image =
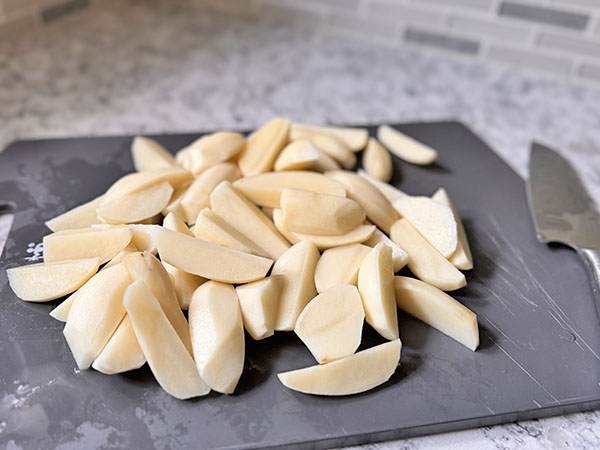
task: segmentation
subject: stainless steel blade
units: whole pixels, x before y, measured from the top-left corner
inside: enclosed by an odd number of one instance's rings
[[[13,212],[16,206],[13,202],[8,202],[0,201],[0,256],[1,258],[13,221],[14,217]]]
[[[560,242],[577,249],[600,249],[600,216],[593,201],[588,194],[575,171],[565,159],[556,152],[542,145],[533,142],[531,149],[528,186],[528,199],[538,238],[541,242]]]

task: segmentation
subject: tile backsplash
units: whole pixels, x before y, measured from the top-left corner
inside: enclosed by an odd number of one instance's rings
[[[225,13],[240,14],[297,24],[324,33],[342,34],[357,39],[374,41],[390,46],[408,46],[437,51],[453,55],[541,71],[576,81],[588,81],[600,83],[600,0],[186,0],[191,3]],[[30,28],[37,28],[90,6],[101,9],[104,0],[0,0],[0,40]]]

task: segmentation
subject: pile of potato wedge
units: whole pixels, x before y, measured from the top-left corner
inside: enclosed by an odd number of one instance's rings
[[[294,331],[317,361],[313,366],[278,374],[279,380],[289,389],[317,395],[345,395],[366,391],[387,381],[399,365],[401,348],[397,311],[398,307],[474,351],[479,343],[477,316],[446,293],[466,285],[462,270],[472,269],[472,258],[463,226],[446,192],[440,188],[432,197],[407,195],[388,183],[393,171],[392,154],[411,164],[427,165],[435,162],[438,152],[389,126],[380,126],[375,139],[365,129],[306,125],[275,117],[248,136],[226,130],[203,136],[173,155],[155,141],[141,136],[134,139],[131,150],[136,171],[116,180],[104,194],[45,223],[52,232],[43,238],[44,262],[7,269],[10,286],[21,300],[43,303],[69,295],[49,315],[65,323],[63,334],[79,369],[93,368],[110,375],[140,368],[146,361],[162,388],[177,399],[206,395],[210,390],[233,394],[244,367],[244,330],[255,340],[265,339],[277,332]],[[365,321],[388,342],[357,353]],[[395,276],[406,264],[415,277]],[[353,172],[360,151],[364,170]]]

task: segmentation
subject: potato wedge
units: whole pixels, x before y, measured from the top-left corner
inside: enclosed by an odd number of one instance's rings
[[[232,285],[209,281],[196,289],[189,307],[190,327],[196,365],[201,376],[208,385],[215,391],[227,394],[233,393],[243,370],[245,353],[244,330],[240,308],[236,292]]]
[[[62,322],[66,322],[68,318],[68,315],[73,304],[79,291],[75,291],[70,295],[55,308],[49,312],[49,315],[55,319]]]
[[[250,335],[256,340],[260,340],[273,335],[276,321],[279,304],[285,281],[282,275],[275,275],[264,279],[236,287],[236,291],[240,305],[244,326]]]
[[[459,269],[464,270],[469,270],[473,268],[473,260],[472,255],[464,227],[458,214],[445,189],[439,188],[434,194],[432,198],[433,200],[449,207],[453,214],[457,227],[457,247],[455,252],[448,258],[453,265]]]
[[[376,188],[380,191],[383,196],[392,204],[396,199],[406,197],[409,195],[392,185],[382,181],[370,175],[363,169],[359,169],[357,172],[359,176],[364,178]]]
[[[311,125],[302,123],[294,122],[292,125],[290,135],[291,140],[299,140],[298,133],[306,131],[316,132],[324,134],[332,134],[341,140],[354,152],[358,152],[364,149],[367,144],[369,134],[366,128],[343,127]]]
[[[166,181],[176,190],[181,186],[191,182],[193,179],[193,174],[188,170],[181,168],[171,168],[169,169],[159,169],[140,172],[136,172],[125,175],[115,182],[102,197],[100,207],[112,202],[123,196],[159,183]]]
[[[127,254],[137,252],[139,251],[135,246],[130,243],[114,257],[107,263],[103,266],[101,270],[105,270],[109,267],[113,266],[122,262],[124,258]]]
[[[283,213],[278,207],[273,210],[273,220],[274,224],[277,229],[291,244],[295,244],[301,241],[301,239],[297,238],[294,233],[290,232],[285,226],[283,222],[284,218]]]
[[[316,150],[309,140],[299,140],[289,144],[281,151],[274,164],[274,170],[277,171],[302,170],[310,167],[318,161],[319,156]]]
[[[364,222],[366,216],[364,211],[355,201],[342,197],[294,189],[284,189],[281,194],[280,207],[283,214],[283,223],[286,229],[292,232],[298,232],[310,234],[329,235],[339,235],[350,231]]]
[[[325,153],[321,151],[316,149],[317,154],[318,158],[308,169],[323,173],[328,171],[341,170],[341,165],[337,161]]]
[[[392,255],[393,269],[395,273],[402,269],[406,265],[408,261],[408,254],[394,242],[384,233],[377,229],[376,229],[371,237],[367,240],[363,242],[364,245],[372,248],[376,246],[377,244],[382,243],[389,246],[392,250]]]
[[[309,240],[313,242],[320,251],[330,248],[357,243],[361,243],[369,239],[372,235],[376,228],[374,225],[361,225],[356,228],[342,235],[315,235],[292,232],[296,240]]]
[[[209,168],[233,158],[242,152],[246,145],[246,138],[241,134],[236,132],[220,131],[201,137],[190,144],[187,148],[183,150],[187,155],[187,165],[192,172],[197,175]]]
[[[240,178],[241,174],[237,166],[231,163],[222,163],[213,166],[203,171],[189,187],[181,200],[181,205],[185,215],[184,220],[189,224],[194,224],[198,215],[201,210],[210,206],[210,195],[216,186],[223,181],[228,181],[232,182]]]
[[[413,196],[399,199],[395,201],[393,205],[400,215],[411,223],[416,230],[435,248],[446,258],[450,257],[456,250],[458,241],[457,236],[457,224],[451,209],[447,206],[433,200],[428,197],[420,196]]]
[[[361,244],[351,244],[328,249],[323,252],[317,264],[315,272],[315,285],[318,293],[322,293],[327,290],[338,284],[357,285],[359,268],[363,259],[369,252],[370,248]]]
[[[272,265],[273,260],[230,249],[223,247],[162,228],[156,233],[157,245],[162,261],[174,266],[186,272],[206,278],[229,283],[244,283],[258,280],[264,278]]]
[[[377,131],[377,137],[382,144],[393,154],[405,161],[417,165],[427,165],[431,164],[437,160],[437,151],[393,128],[388,125],[380,125]]]
[[[327,175],[343,184],[346,189],[348,197],[357,202],[366,212],[367,217],[382,230],[388,234],[393,223],[399,218],[398,214],[387,199],[380,193],[380,191],[363,178],[353,172],[341,171],[329,172],[325,175]]]
[[[422,280],[445,291],[449,291],[458,289],[466,285],[466,280],[464,275],[458,270],[445,258],[405,219],[400,219],[393,226],[391,232],[391,239],[409,254],[408,266],[412,273]]]
[[[283,385],[293,390],[309,394],[334,396],[354,394],[367,391],[388,381],[398,367],[402,345],[400,340],[396,339],[332,362],[277,374]]]
[[[118,227],[96,228],[89,228],[61,231],[48,235],[43,238],[44,253],[44,262],[50,262],[74,259],[81,259],[99,257],[101,264],[110,260],[129,244],[132,238],[132,230],[125,226]]]
[[[75,300],[71,306],[63,333],[79,369],[87,369],[102,350],[118,326],[125,314],[122,301],[125,290],[131,282],[131,278],[123,264],[119,264],[99,272],[88,281],[77,293]]]
[[[272,275],[283,275],[285,281],[281,296],[275,327],[276,331],[290,331],[294,329],[298,317],[305,306],[316,294],[314,278],[315,269],[319,258],[318,248],[310,241],[303,241],[296,244],[284,253],[275,263],[272,270]]]
[[[162,226],[167,229],[168,229],[190,236],[194,236],[193,234],[184,221],[178,216],[172,212],[171,212],[164,218]]]
[[[46,226],[53,232],[90,227],[91,225],[101,223],[97,216],[96,211],[102,200],[102,196],[100,196],[88,202],[74,208],[45,222]]]
[[[260,208],[264,215],[268,217],[272,222],[273,220],[273,212],[274,208],[266,207],[262,207]]]
[[[391,180],[393,173],[392,159],[388,151],[374,138],[369,138],[368,144],[362,156],[362,164],[366,171],[368,173],[375,178],[384,182],[388,182]]]
[[[238,159],[238,165],[244,176],[254,175],[272,170],[275,161],[280,152],[288,142],[290,126],[290,120],[283,118],[274,118],[256,130],[252,137],[248,139],[245,150]]]
[[[116,330],[92,365],[95,370],[107,374],[115,374],[137,369],[144,365],[146,360],[138,341],[129,316],[126,314]]]
[[[131,224],[127,226],[132,230],[132,237],[131,244],[139,251],[146,251],[156,255],[157,251],[155,240],[155,236],[156,230],[161,227],[155,224],[151,225],[145,224]]]
[[[77,290],[97,272],[100,264],[100,257],[85,259],[71,260],[34,264],[10,268],[6,270],[9,285],[13,291],[21,300],[33,302],[44,302],[60,298]]]
[[[172,154],[156,141],[146,137],[138,136],[133,139],[131,150],[133,162],[136,171],[140,172],[150,170],[178,167],[179,165]]]
[[[346,192],[342,184],[323,175],[306,171],[288,171],[284,172],[272,172],[243,178],[234,182],[233,186],[251,201],[257,205],[275,208],[280,208],[280,199],[283,189],[300,189],[325,194],[346,197]]]
[[[304,343],[315,358],[320,364],[325,363],[354,354],[361,342],[363,324],[365,316],[360,296],[356,287],[348,284],[338,284],[318,295],[307,304],[298,318],[294,331]]]
[[[399,335],[397,314],[394,289],[394,274],[392,266],[392,251],[390,247],[380,242],[364,258],[361,263],[358,275],[358,289],[362,299],[366,320],[380,335],[389,340],[397,339]]]
[[[151,370],[161,387],[172,396],[179,399],[185,399],[208,394],[210,388],[202,379],[190,354],[171,325],[158,301],[142,280],[137,280],[128,287],[123,298],[123,304],[131,321],[137,339]]]
[[[308,140],[318,150],[326,154],[332,158],[343,167],[346,169],[352,169],[356,164],[357,159],[355,155],[342,140],[332,134],[307,131],[302,131],[297,128],[294,141],[301,140]]]
[[[227,181],[223,181],[212,193],[210,197],[212,211],[218,215],[225,221],[239,232],[243,234],[251,241],[262,250],[262,253],[267,255],[273,259],[276,259],[289,248],[289,243],[285,239],[277,230],[274,225],[259,209],[240,193]]]
[[[181,203],[184,196],[191,183],[185,183],[175,189],[166,207],[161,211],[161,215],[166,217],[170,213],[172,213],[179,217],[180,219],[185,221],[185,212]]]
[[[194,292],[200,285],[207,281],[205,278],[185,272],[163,261],[163,265],[170,276],[176,293],[180,308],[184,310],[188,309]]]
[[[168,204],[173,192],[173,188],[168,181],[162,181],[126,194],[97,208],[98,217],[107,223],[112,224],[117,224],[136,223],[160,213]]]

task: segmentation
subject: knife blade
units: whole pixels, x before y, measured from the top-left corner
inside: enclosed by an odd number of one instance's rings
[[[17,206],[12,202],[0,201],[0,257],[1,257],[14,219],[14,215],[13,213]]]
[[[592,285],[597,307],[600,314],[600,214],[576,172],[568,162],[557,152],[541,144],[532,143],[530,155],[529,176],[527,183],[527,192],[530,209],[538,239],[543,243],[558,242],[569,246],[577,251],[584,261]]]

